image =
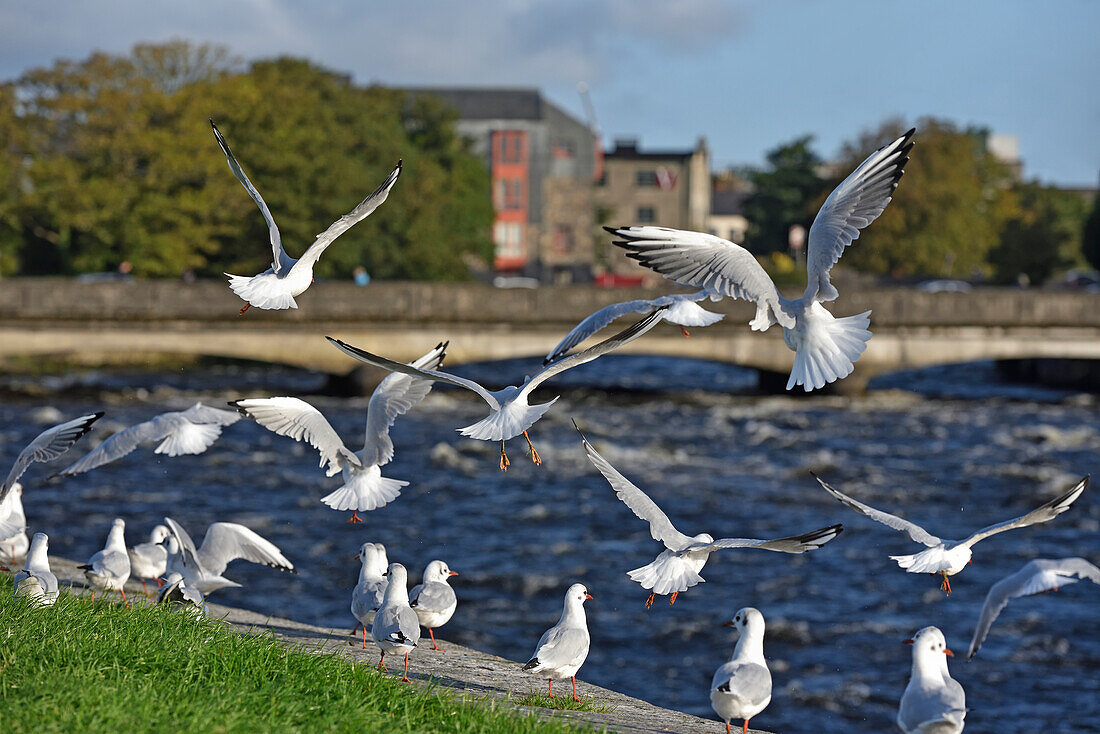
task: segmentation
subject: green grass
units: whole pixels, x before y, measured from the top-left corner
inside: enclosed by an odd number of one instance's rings
[[[531,692],[522,697],[513,699],[518,705],[561,710],[586,711],[600,713],[610,713],[612,709],[606,700],[597,699],[592,696],[581,697],[581,701],[575,701],[568,689],[568,683],[564,694],[555,694],[555,698],[550,698],[547,693]]]
[[[292,649],[270,638],[245,636],[218,622],[196,622],[181,614],[142,605],[129,610],[113,603],[93,603],[64,593],[53,608],[38,609],[13,596],[8,579],[0,576],[0,720],[3,732],[40,731],[122,732],[126,731],[279,732],[299,731],[400,732],[576,732],[578,727],[503,708],[484,700],[464,698],[444,690],[409,684],[330,654],[318,654]]]

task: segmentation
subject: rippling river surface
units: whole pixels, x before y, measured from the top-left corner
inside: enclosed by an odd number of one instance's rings
[[[750,372],[712,363],[614,356],[571,372],[540,392],[540,398],[564,396],[530,434],[545,462],[537,469],[524,456],[522,439],[510,442],[512,469],[497,471],[497,446],[464,439],[453,430],[483,417],[486,407],[469,394],[441,386],[393,428],[397,456],[385,473],[411,482],[399,499],[353,526],[317,501],[340,482],[323,476],[314,451],[242,420],[202,456],[165,459],[145,449],[83,476],[46,482],[54,467],[34,466],[24,479],[29,529],[49,533],[53,553],[83,560],[100,548],[112,518],[125,517],[129,543],[137,543],[167,513],[198,537],[210,521],[240,521],[276,542],[301,571],[295,576],[240,562],[226,573],[246,588],[219,592],[215,600],[321,625],[350,627],[349,592],[357,578],[356,550],[363,541],[379,541],[416,576],[436,557],[457,570],[458,611],[441,636],[514,660],[526,662],[541,632],[558,619],[565,587],[578,580],[596,596],[587,606],[593,648],[580,677],[662,705],[713,718],[707,693],[711,674],[731,653],[735,638],[719,624],[744,605],[759,608],[768,620],[765,648],[776,686],[771,704],[752,724],[781,733],[889,732],[910,671],[910,649],[900,642],[922,626],[938,625],[957,654],[950,667],[967,692],[967,732],[1100,732],[1100,589],[1084,583],[1009,604],[974,662],[963,660],[984,597],[991,584],[1031,559],[1080,555],[1100,563],[1100,503],[1091,487],[1070,511],[1048,524],[995,536],[977,545],[973,565],[953,579],[954,594],[945,599],[933,577],[904,573],[886,556],[918,550],[905,537],[846,509],[817,486],[811,470],[857,498],[912,519],[942,537],[961,538],[979,527],[1021,515],[1100,467],[1100,418],[1094,397],[999,383],[992,364],[964,365],[878,379],[866,397],[760,397],[742,392],[754,382]],[[98,408],[108,412],[95,431],[66,458],[73,460],[114,430],[202,399],[216,406],[233,397],[305,394],[323,382],[318,375],[261,367],[217,366],[176,372],[79,374],[58,378],[7,378],[7,383],[42,388],[41,397],[5,398],[0,406],[0,454],[7,467],[25,443],[47,424]],[[575,418],[601,453],[662,506],[681,531],[719,536],[777,537],[843,521],[846,532],[819,551],[799,556],[748,550],[715,553],[702,573],[707,582],[645,610],[646,593],[624,573],[653,559],[661,548],[588,462],[569,418]],[[360,447],[367,400],[309,396],[353,449]],[[492,384],[510,382],[536,364],[515,361],[463,367],[460,372]]]

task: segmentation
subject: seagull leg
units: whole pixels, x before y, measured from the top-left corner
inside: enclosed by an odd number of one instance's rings
[[[945,591],[947,594],[951,594],[951,586],[946,572],[941,572],[943,577],[943,581],[941,585],[941,590]]]
[[[548,697],[552,699],[555,698],[552,692],[552,679],[548,678]]]
[[[650,609],[654,602],[655,596],[655,592],[651,592],[645,603],[646,609]]]
[[[507,471],[508,467],[510,466],[510,462],[507,457],[505,451],[505,445],[503,439],[501,442],[501,449],[499,466],[501,471]]]
[[[438,647],[434,637],[434,633],[432,629],[433,628],[429,628],[429,632],[432,642],[433,646],[433,650],[442,651],[446,651]]]
[[[684,337],[689,338],[690,338],[690,334],[688,330],[685,328],[681,326],[681,330]]]
[[[242,307],[239,311],[239,316],[242,316],[249,309],[251,305],[250,303],[246,303],[244,307]]]
[[[726,725],[726,734],[731,734],[731,730],[729,722],[727,720]]]
[[[129,609],[130,605],[126,597],[124,589],[120,588],[119,590],[123,600],[125,606]]]
[[[156,578],[157,587],[158,589],[162,588],[165,584],[165,582],[159,577]]]
[[[377,667],[378,670],[385,672],[386,670],[384,663],[384,649],[381,653],[380,661]]]
[[[744,719],[743,722],[743,734],[747,734],[748,732],[748,725],[749,719]]]
[[[353,515],[346,521],[349,523],[361,523],[362,519],[358,516],[356,511],[353,511]]]
[[[541,466],[542,460],[540,456],[535,448],[528,435],[527,431],[524,431],[523,434],[530,448],[531,452],[531,458],[533,462],[536,466]]]
[[[572,676],[571,678],[573,690],[573,699],[578,702],[582,700],[576,695],[576,689],[575,676]]]
[[[675,591],[676,592],[673,592],[670,598],[670,606],[672,606],[675,602],[679,592]]]
[[[367,638],[367,631],[365,626],[364,624],[362,628],[363,630],[363,641],[362,646],[365,651],[367,648],[366,642]]]
[[[407,675],[408,667],[408,660],[409,656],[407,652],[404,657],[404,674],[402,680],[404,682],[411,682]]]
[[[357,622],[356,626],[353,629],[349,636],[348,641],[349,646],[353,646],[356,641],[357,634],[361,624]]]

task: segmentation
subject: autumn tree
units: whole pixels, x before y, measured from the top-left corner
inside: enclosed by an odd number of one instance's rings
[[[805,136],[770,150],[766,155],[767,167],[760,169],[750,169],[745,173],[754,190],[744,203],[743,212],[749,224],[745,245],[755,253],[762,254],[787,250],[790,226],[797,224],[808,229],[815,213],[811,206],[823,189],[824,183],[818,172],[821,161],[811,147],[813,136]]]
[[[994,269],[995,278],[1001,283],[1014,283],[1023,275],[1028,283],[1041,284],[1056,273],[1084,263],[1082,252],[1082,230],[1088,211],[1088,205],[1078,193],[1029,182],[1016,187],[1016,211],[1004,223],[999,244],[990,251],[989,260]]]

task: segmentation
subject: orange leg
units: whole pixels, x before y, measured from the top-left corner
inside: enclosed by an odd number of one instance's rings
[[[378,666],[378,670],[385,672],[386,670],[384,663],[384,651],[382,651],[380,659]]]
[[[239,316],[244,315],[245,312],[249,309],[251,305],[250,303],[246,303],[244,307],[242,307],[239,311]]]
[[[730,725],[727,721],[726,726],[726,734],[731,734],[731,730]]]
[[[555,698],[552,692],[552,679],[548,679],[548,697],[552,699]]]
[[[523,431],[523,435],[527,441],[531,451],[531,458],[533,462],[536,466],[541,466],[542,460],[540,456],[535,448],[528,435],[527,431]]]
[[[670,598],[670,606],[672,606],[675,602],[679,592],[677,591],[678,592],[673,592]]]
[[[124,589],[119,589],[120,593],[124,602],[124,604],[127,608],[131,607],[126,597]]]
[[[651,592],[645,604],[646,609],[650,609],[654,602],[655,597],[655,593]]]
[[[367,631],[365,625],[363,627],[363,640],[362,647],[365,651],[367,648]]]
[[[688,330],[685,328],[681,326],[681,330],[684,337],[690,338],[690,334]]]
[[[743,734],[747,734],[748,732],[748,725],[749,719],[744,719],[743,722]]]
[[[148,594],[146,586],[146,582],[145,579],[141,579],[142,589],[142,593],[146,595]]]
[[[165,584],[165,583],[159,576],[156,580],[157,586],[158,589],[162,588]]]
[[[355,510],[352,515],[347,521],[349,523],[361,523],[362,519],[358,516]]]
[[[96,593],[94,589],[93,590],[91,596],[91,602],[93,602],[94,604]]]
[[[404,682],[411,682],[407,675],[408,667],[408,654],[405,654],[404,659],[404,674],[402,680]]]
[[[945,591],[947,594],[951,594],[951,586],[946,572],[941,572],[943,577],[943,581],[941,585],[941,590]]]
[[[573,690],[573,699],[579,702],[582,700],[577,696],[576,689],[575,676],[572,676],[571,678]]]
[[[507,471],[508,467],[510,466],[510,462],[507,457],[505,452],[505,448],[504,441],[501,441],[501,449],[499,467],[501,471]]]
[[[429,632],[432,642],[433,646],[433,650],[446,651],[438,647],[434,637],[434,631],[429,627]]]

